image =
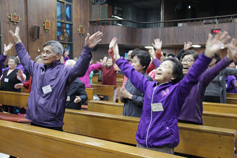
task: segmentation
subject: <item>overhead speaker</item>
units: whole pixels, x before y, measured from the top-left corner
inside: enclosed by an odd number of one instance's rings
[[[94,4],[103,4],[107,3],[107,0],[94,0]]]

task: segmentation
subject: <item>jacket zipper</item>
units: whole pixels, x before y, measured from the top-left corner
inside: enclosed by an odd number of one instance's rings
[[[146,147],[148,147],[147,141],[148,139],[148,134],[152,121],[152,107],[151,109],[151,116],[150,123],[148,127],[146,138]],[[153,102],[154,93],[156,89],[158,86],[156,86],[153,91],[151,105]]]

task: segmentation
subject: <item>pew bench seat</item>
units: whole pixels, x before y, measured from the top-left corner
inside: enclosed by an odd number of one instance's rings
[[[24,117],[26,116],[12,114],[4,113],[0,113],[0,119],[3,120],[15,122],[24,123],[30,123],[30,121],[29,120]]]

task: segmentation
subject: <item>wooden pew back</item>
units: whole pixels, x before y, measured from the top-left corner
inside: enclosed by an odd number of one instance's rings
[[[65,131],[82,135],[103,139],[131,144],[136,144],[135,136],[139,121],[140,118],[122,116],[120,115],[115,115],[85,111],[79,111],[68,109],[66,109],[64,120],[64,127],[63,127]],[[175,149],[176,152],[205,157],[233,157],[234,155],[235,140],[236,130],[220,128],[197,125],[194,125],[179,123],[180,140],[180,144]]]
[[[109,96],[109,101],[113,101],[114,89],[115,86],[109,85],[100,85],[92,84],[91,87],[92,88],[96,89],[94,90],[94,94]]]
[[[29,93],[15,92],[4,91],[0,91],[0,104],[2,104],[12,106],[23,107],[27,107],[27,102],[29,95]]]
[[[203,114],[203,124],[209,126],[225,128],[236,129],[237,131],[237,114],[233,114],[220,112],[204,111]],[[88,102],[88,109],[89,111],[106,113],[111,114],[122,115],[123,108],[123,104],[119,103],[97,101],[93,100]],[[203,104],[204,107],[207,104]]]
[[[36,158],[49,157],[57,157],[61,158],[70,157],[112,157],[116,158],[125,157],[134,157],[138,158],[145,157],[161,157],[163,158],[168,157],[173,158],[179,156],[175,156],[153,151],[145,150],[147,149],[139,149],[135,147],[125,145],[101,140],[78,135],[48,129],[34,126],[30,125],[19,124],[11,122],[0,120],[0,131],[1,135],[0,140],[0,152],[19,157],[32,157]]]
[[[93,100],[93,96],[94,94],[95,88],[87,88],[85,89],[88,99],[89,100]]]

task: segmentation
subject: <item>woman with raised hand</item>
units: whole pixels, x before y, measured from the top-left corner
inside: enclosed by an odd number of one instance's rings
[[[113,41],[117,39],[110,41],[115,43],[113,47],[114,54],[114,58],[116,61],[116,63],[124,74],[130,79],[133,85],[140,91],[145,94],[143,106],[143,110],[136,135],[137,147],[144,148],[172,154],[174,153],[174,149],[179,143],[178,117],[183,104],[186,98],[189,94],[193,86],[198,82],[198,78],[206,69],[211,61],[212,56],[220,49],[223,43],[227,42],[230,38],[227,32],[221,33],[220,31],[214,38],[209,34],[206,46],[205,52],[199,56],[199,57],[195,62],[186,76],[183,79],[183,73],[182,71],[183,67],[180,61],[179,61],[174,58],[166,58],[162,64],[157,68],[155,78],[156,81],[150,81],[140,73],[135,70],[125,59],[121,58],[119,54],[118,45]]]

